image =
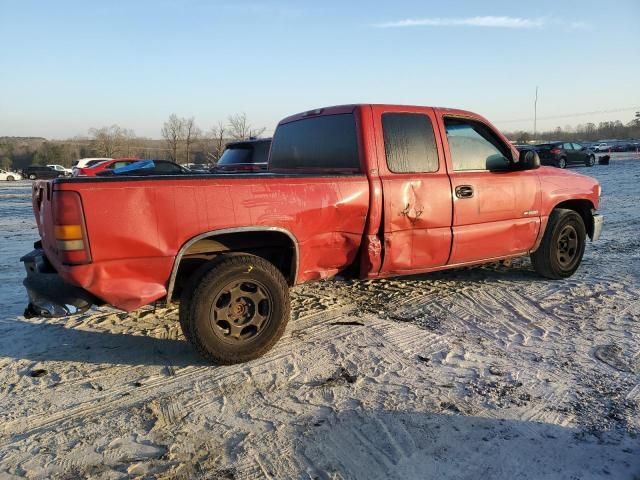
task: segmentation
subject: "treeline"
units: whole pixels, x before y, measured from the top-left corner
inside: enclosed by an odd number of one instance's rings
[[[29,165],[59,164],[68,167],[77,159],[91,157],[134,157],[144,159],[158,159],[171,160],[180,163],[215,163],[221,155],[227,143],[264,135],[265,127],[253,127],[244,113],[229,116],[226,120],[204,130],[197,125],[194,117],[185,118],[172,114],[162,127],[161,132],[162,139],[153,139],[136,136],[133,130],[116,125],[88,129],[88,136],[79,136],[65,140],[50,140],[40,137],[0,137],[0,168],[18,170]]]
[[[625,124],[619,120],[602,122],[598,124],[592,123],[580,124],[575,127],[567,126],[563,128],[559,126],[554,129],[545,131],[537,132],[535,136],[530,131],[518,131],[504,133],[508,138],[519,143],[526,143],[532,141],[548,140],[569,141],[587,141],[610,140],[614,139],[623,140],[640,139],[640,112],[636,112],[635,117],[631,122]]]

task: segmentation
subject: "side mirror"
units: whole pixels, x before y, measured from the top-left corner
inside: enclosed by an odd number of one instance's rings
[[[529,170],[536,169],[540,167],[540,159],[536,151],[532,150],[524,150],[520,151],[518,164],[516,165],[516,169],[521,170]]]
[[[508,159],[501,155],[495,154],[487,157],[486,162],[486,170],[493,172],[501,172],[512,170],[513,165]]]

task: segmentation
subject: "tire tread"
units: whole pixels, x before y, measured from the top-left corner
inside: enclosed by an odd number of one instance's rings
[[[581,216],[575,210],[556,208],[551,212],[542,241],[538,249],[530,255],[531,261],[535,271],[542,276],[551,279],[563,279],[573,274],[575,270],[568,275],[557,272],[554,268],[550,260],[553,248],[552,241],[557,224],[569,216],[576,216],[582,226],[584,234],[584,224]],[[580,264],[581,259],[576,266],[576,270]],[[584,235],[581,241],[584,243]],[[582,247],[584,252],[584,244]]]
[[[232,364],[244,362],[261,356],[271,349],[280,338],[284,332],[290,316],[290,306],[287,283],[281,272],[271,263],[260,257],[246,254],[229,256],[221,256],[202,274],[189,300],[188,310],[188,318],[181,320],[181,324],[186,323],[189,339],[200,355],[209,361],[219,364]],[[276,330],[267,341],[259,345],[249,354],[229,352],[212,352],[203,344],[198,333],[198,328],[195,316],[195,309],[197,302],[207,301],[205,292],[217,279],[224,270],[247,265],[257,265],[268,273],[277,284],[285,300],[282,306],[282,319],[279,323]]]

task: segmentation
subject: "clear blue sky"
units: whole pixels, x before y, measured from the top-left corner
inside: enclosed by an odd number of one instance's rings
[[[74,1],[0,0],[0,135],[36,135],[59,139],[87,133],[87,129],[116,123],[141,135],[158,138],[163,121],[172,113],[193,117],[204,130],[235,112],[245,112],[253,124],[273,129],[282,116],[324,105],[361,102],[421,104],[465,108],[484,114],[505,131],[532,127],[532,121],[506,122],[533,117],[534,86],[540,85],[539,117],[640,106],[640,1],[432,1],[285,1],[273,2],[184,0]],[[633,111],[538,121],[540,129],[613,119],[631,120]]]

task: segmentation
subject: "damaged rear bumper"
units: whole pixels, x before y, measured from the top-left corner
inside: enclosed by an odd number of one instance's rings
[[[29,303],[24,312],[24,317],[61,317],[84,312],[94,304],[99,304],[103,303],[86,290],[66,282],[52,267],[41,248],[37,248],[19,260],[24,263],[27,275],[23,282],[29,296]]]

